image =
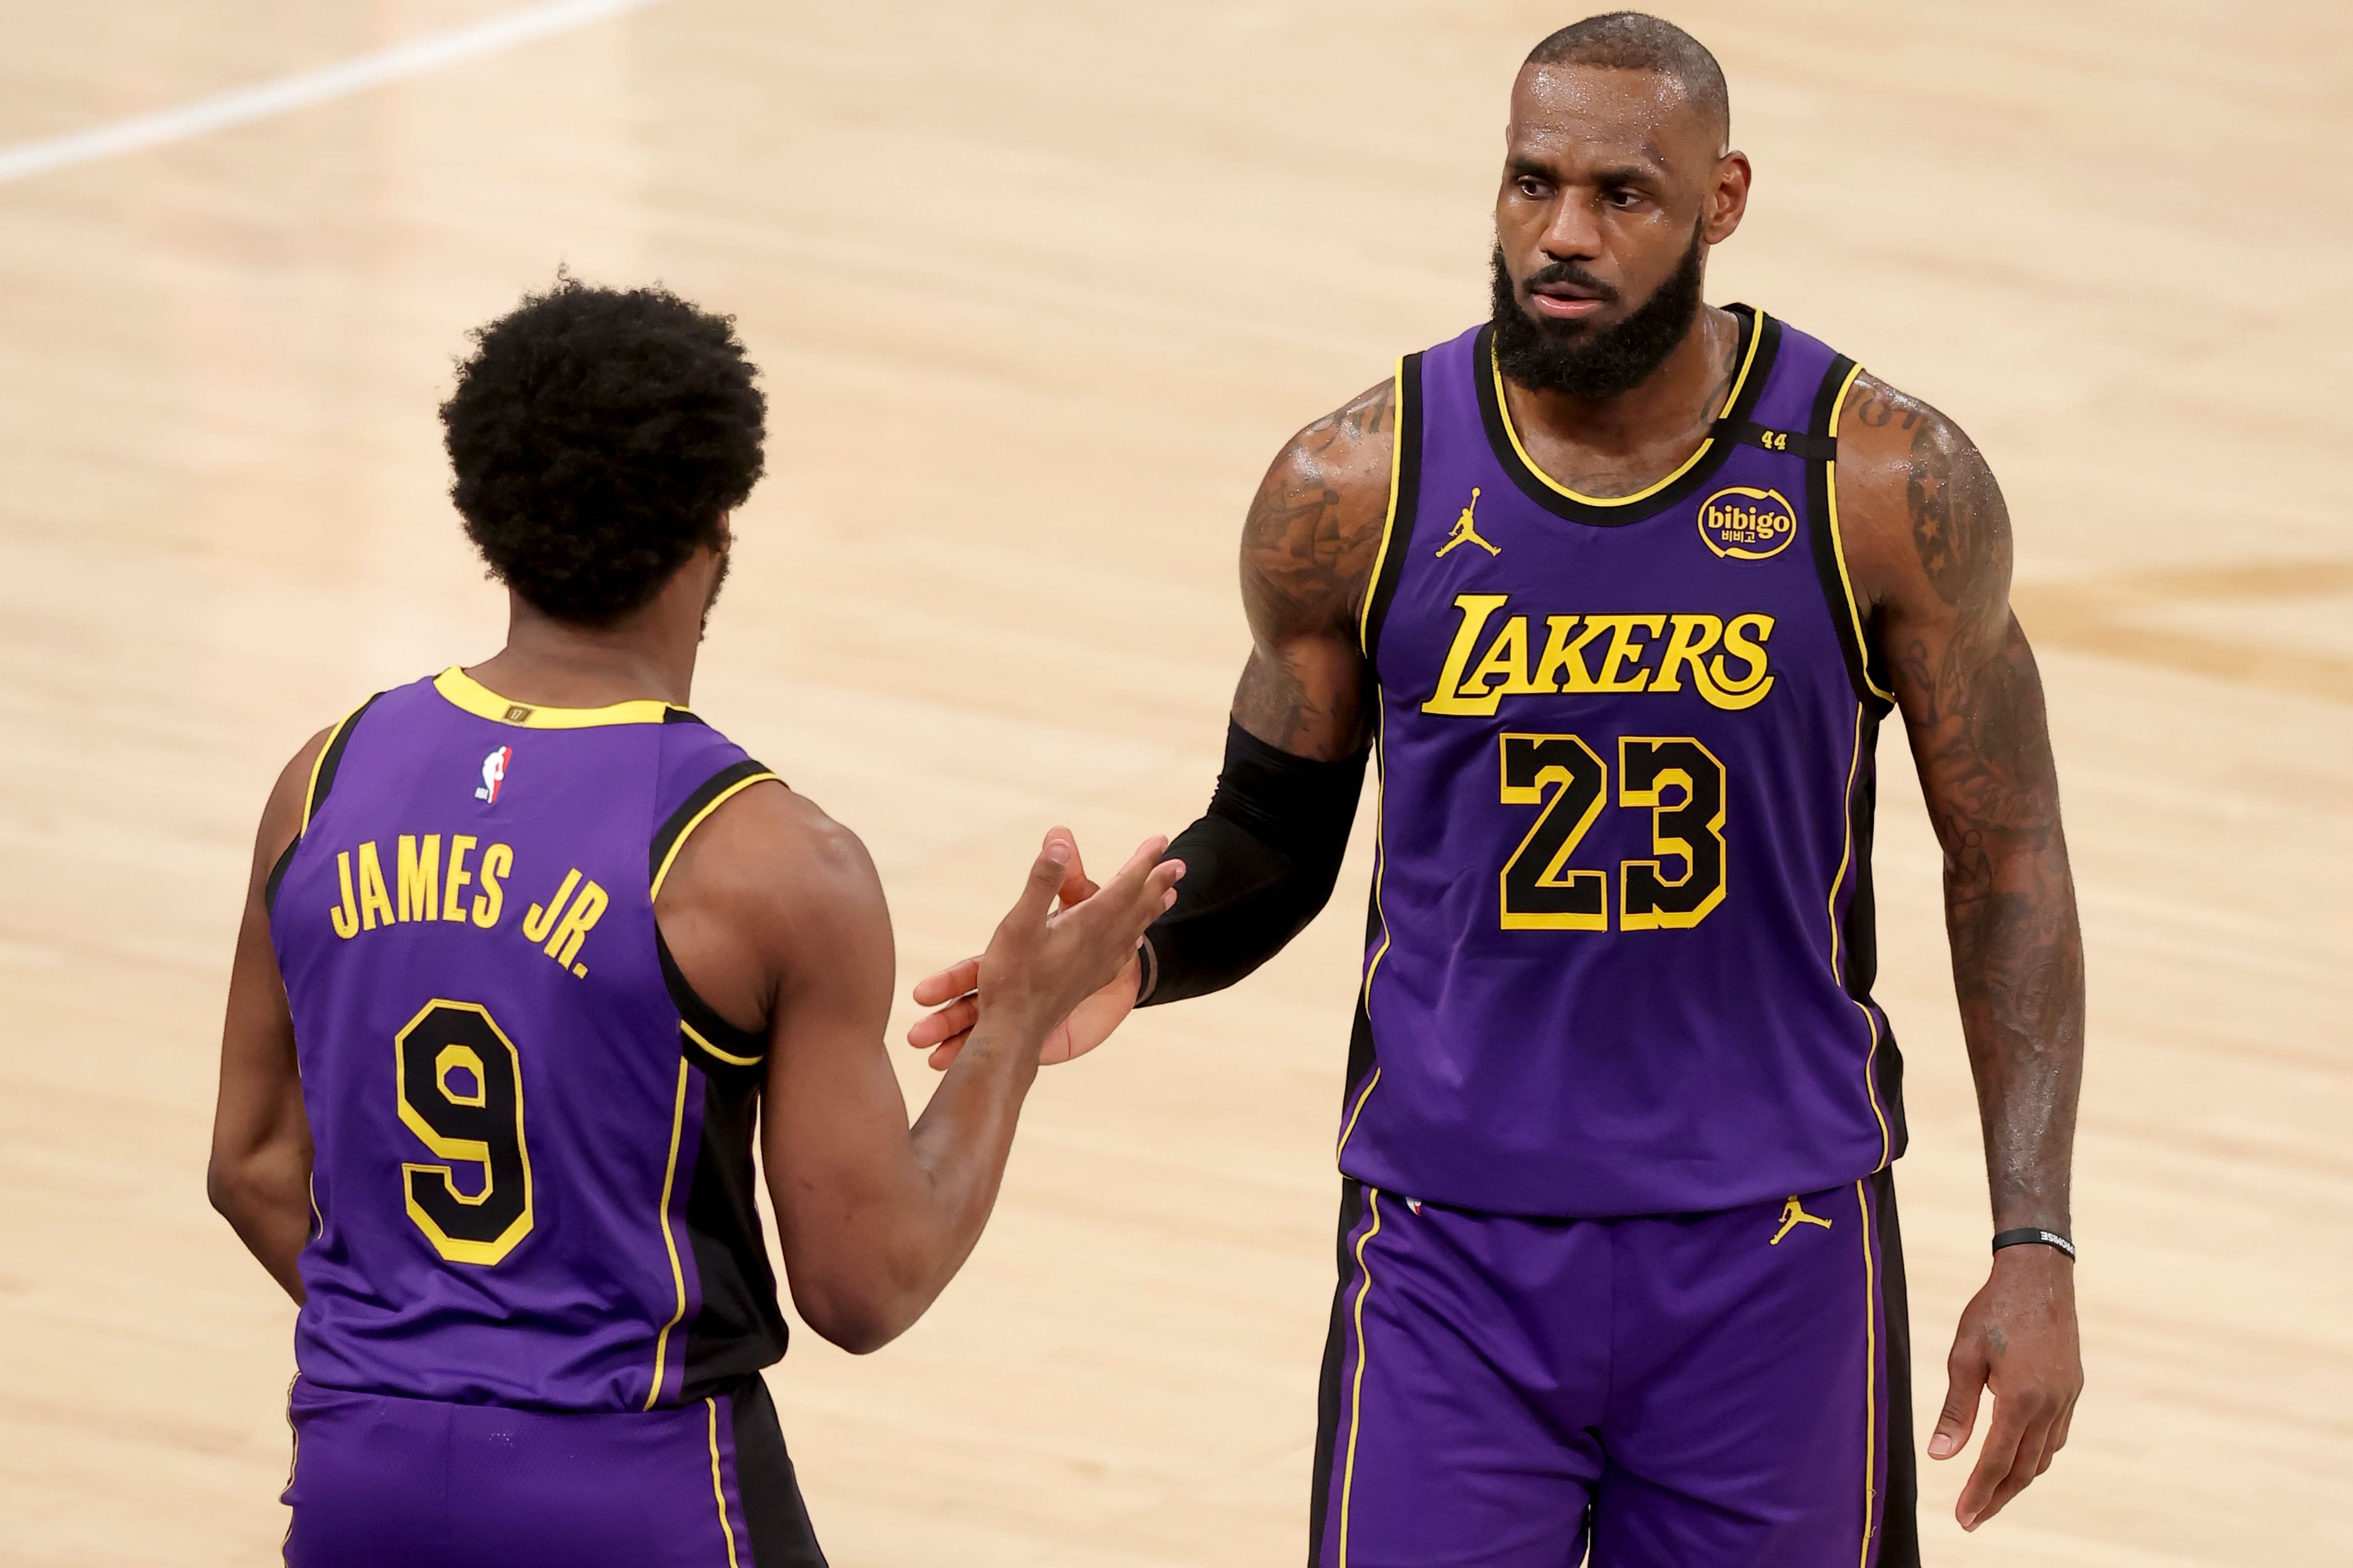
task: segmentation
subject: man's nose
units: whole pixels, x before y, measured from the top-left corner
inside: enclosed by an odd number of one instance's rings
[[[1574,188],[1564,191],[1555,205],[1537,244],[1547,260],[1588,260],[1600,253],[1600,226],[1596,209]]]

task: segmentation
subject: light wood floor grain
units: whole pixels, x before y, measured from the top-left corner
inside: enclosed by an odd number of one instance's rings
[[[1244,500],[1282,437],[1478,313],[1506,84],[1523,50],[1575,13],[1525,4],[894,0],[851,6],[673,0],[629,16],[301,113],[0,188],[0,1563],[83,1567],[266,1562],[280,1536],[290,1310],[206,1206],[201,1187],[219,1004],[253,818],[282,759],[360,694],[495,648],[501,612],[448,512],[433,410],[464,332],[565,264],[596,280],[659,279],[739,317],[773,399],[772,474],[748,508],[696,705],[867,837],[887,877],[909,979],[985,933],[1050,821],[1107,850],[1190,819],[1208,792],[1243,639],[1230,562]],[[2316,0],[1878,6],[1706,1],[1676,11],[1725,60],[1757,195],[1710,287],[1782,313],[1961,418],[1995,461],[2019,521],[2021,607],[2048,677],[2090,946],[2094,1050],[2083,1119],[2078,1235],[2090,1391],[2059,1467],[1978,1538],[1949,1522],[1958,1469],[1933,1466],[1922,1506],[1935,1564],[2272,1568],[2353,1563],[2353,542],[2345,500],[2353,19]],[[804,1335],[773,1380],[815,1513],[840,1565],[1294,1563],[1301,1546],[1335,1185],[1329,1160],[1366,867],[1361,843],[1329,917],[1240,992],[1144,1017],[1101,1056],[1040,1082],[996,1225],[941,1308],[898,1346],[856,1362]],[[0,1],[0,145],[186,101],[494,14],[503,0]],[[1915,1151],[1902,1167],[1923,1405],[1934,1409],[1950,1322],[1984,1272],[1985,1201],[1926,837],[1900,742],[1888,744],[1881,867],[1886,1001],[1910,1057]]]

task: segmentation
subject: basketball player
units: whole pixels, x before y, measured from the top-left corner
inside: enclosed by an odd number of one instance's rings
[[[1345,1182],[1312,1519],[1313,1562],[1352,1568],[1469,1563],[1616,1568],[1891,1568],[1917,1562],[1905,1304],[1890,1166],[1905,1147],[1897,1047],[1871,994],[1873,767],[1878,723],[1900,708],[1944,856],[1953,968],[1983,1117],[1995,1231],[1990,1279],[1962,1315],[1931,1455],[1957,1453],[1990,1386],[1994,1414],[1957,1515],[1975,1529],[2052,1462],[2081,1385],[2067,1234],[2070,1155],[2084,1031],[2081,947],[2037,673],[2009,603],[2010,522],[1987,463],[1952,421],[1762,310],[1702,304],[1707,255],[1740,225],[1752,168],[1729,144],[1726,86],[1710,53],[1666,22],[1626,12],[1581,21],[1539,44],[1514,82],[1497,214],[1492,317],[1305,429],[1278,456],[1250,512],[1241,560],[1253,640],[1210,813],[1176,841],[1190,874],[1144,951],[1141,1001],[1159,1005],[1231,984],[1279,949],[1329,897],[1371,749],[1381,771],[1378,857],[1338,1152]],[[924,983],[915,1043],[952,1060],[987,978],[969,963]],[[1118,1019],[1098,1011],[1071,1045],[1088,1048]]]
[[[756,1130],[795,1304],[815,1330],[855,1352],[882,1345],[925,1310],[972,1249],[995,1198],[1021,1101],[1057,1022],[1108,981],[1133,995],[1135,942],[1182,869],[1148,843],[1104,895],[1050,915],[1073,847],[1050,842],[988,951],[989,1002],[963,1056],[912,1130],[882,1041],[894,961],[881,886],[860,842],[684,708],[702,626],[729,563],[731,516],[760,475],[764,403],[731,325],[656,289],[617,292],[565,282],[484,330],[443,414],[466,529],[510,594],[510,638],[494,658],[379,695],[302,747],[266,805],[229,992],[210,1191],[244,1241],[299,1304],[288,1561],[304,1565],[766,1568],[822,1563],[760,1372],[784,1352],[786,1332],[754,1203]]]

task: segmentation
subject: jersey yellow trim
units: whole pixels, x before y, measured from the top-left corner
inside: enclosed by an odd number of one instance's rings
[[[1348,1116],[1335,1155],[1343,1154],[1363,1108],[1380,1079],[1380,1069],[1376,1066]]]
[[[1842,797],[1845,825],[1841,858],[1826,905],[1831,932],[1830,962],[1834,984],[1843,995],[1844,986],[1837,900],[1853,858],[1853,794],[1860,765],[1864,710],[1858,702],[1849,779]],[[1847,999],[1863,1014],[1871,1038],[1865,1063],[1866,1094],[1882,1136],[1883,1155],[1875,1169],[1883,1169],[1891,1161],[1892,1141],[1886,1119],[1876,1094],[1875,1056],[1881,1038],[1876,1017],[1870,1006],[1850,995]]]
[[[740,1568],[736,1546],[723,1482],[720,1453],[718,1445],[715,1398],[706,1397],[710,1452],[714,1495],[725,1542],[729,1568]]]
[[[664,1379],[668,1335],[682,1320],[686,1306],[684,1281],[670,1211],[682,1132],[683,1114],[689,1079],[689,1065],[683,1058],[680,1058],[669,1159],[665,1173],[659,1215],[669,1259],[676,1298],[676,1309],[658,1335],[651,1388],[642,1409],[651,1409],[659,1397]]]
[[[1644,500],[1681,479],[1711,450],[1716,437],[1705,437],[1694,451],[1672,471],[1635,493],[1615,497],[1599,497],[1585,494],[1557,481],[1535,463],[1522,442],[1511,413],[1504,381],[1491,347],[1490,364],[1501,421],[1516,455],[1530,473],[1556,493],[1587,506],[1622,507]],[[1716,417],[1725,418],[1737,403],[1750,372],[1767,317],[1762,310],[1755,312],[1743,361]]]
[[[691,818],[675,837],[652,878],[650,890],[651,896],[658,897],[681,849],[697,828],[723,804],[746,788],[762,782],[781,782],[774,773],[764,771],[741,779],[716,795]]]
[[[1864,1181],[1856,1182],[1864,1264],[1866,1342],[1866,1399],[1863,1489],[1863,1530],[1859,1568],[1870,1568],[1873,1557],[1873,1537],[1875,1513],[1878,1441],[1875,1407],[1877,1363],[1876,1321],[1877,1289],[1872,1240],[1874,1219]],[[1903,1439],[1910,1442],[1909,1433]]]
[[[1869,647],[1847,563],[1838,510],[1837,463],[1833,458],[1826,466],[1827,521],[1865,683],[1873,693],[1893,703],[1894,693],[1881,687],[1870,673]],[[1833,403],[1826,434],[1835,441],[1844,402],[1854,382],[1862,372],[1860,363],[1852,367]]]
[[[485,719],[525,728],[546,729],[575,729],[627,724],[661,723],[679,705],[653,699],[634,700],[597,708],[580,709],[522,704],[491,690],[455,665],[435,678],[435,688],[444,699],[465,711]]]
[[[301,824],[297,835],[298,839],[307,833],[317,802],[320,774],[325,759],[333,752],[338,741],[366,704],[352,710],[332,727],[313,760],[305,791]]]
[[[751,1067],[759,1065],[764,1058],[760,1056],[744,1056],[735,1054],[717,1047],[690,1023],[681,1018],[681,1027],[698,1046],[713,1057],[733,1066]]]
[[[1354,1468],[1362,1413],[1362,1385],[1368,1355],[1363,1330],[1363,1310],[1371,1283],[1369,1268],[1365,1257],[1366,1248],[1381,1229],[1377,1188],[1366,1188],[1373,1223],[1356,1247],[1356,1258],[1362,1279],[1353,1312],[1357,1354],[1352,1385],[1349,1438],[1344,1468],[1337,1561],[1339,1568],[1346,1568]]]
[[[1378,587],[1397,519],[1406,435],[1405,419],[1419,416],[1406,407],[1404,355],[1397,360],[1393,384],[1396,389],[1397,427],[1394,433],[1388,504],[1378,546],[1359,613],[1359,647],[1368,660],[1373,657],[1368,645],[1370,614]]]

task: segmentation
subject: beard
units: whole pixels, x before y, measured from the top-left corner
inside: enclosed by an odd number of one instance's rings
[[[1647,380],[1687,333],[1702,305],[1705,247],[1695,226],[1692,243],[1676,270],[1625,318],[1606,327],[1538,318],[1521,304],[1499,244],[1492,253],[1492,319],[1495,362],[1505,377],[1535,390],[1592,401],[1624,395]],[[1614,305],[1619,294],[1572,261],[1556,261],[1531,275],[1528,284],[1573,283],[1594,290]]]
[[[699,639],[707,637],[709,621],[732,566],[732,547],[721,551],[718,565],[702,608],[699,627]]]

